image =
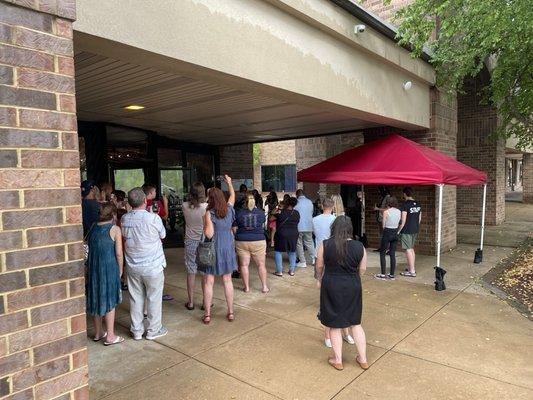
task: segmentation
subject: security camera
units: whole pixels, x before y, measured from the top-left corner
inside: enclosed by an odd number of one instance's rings
[[[355,34],[359,34],[365,32],[366,26],[361,24],[354,26],[354,32]]]

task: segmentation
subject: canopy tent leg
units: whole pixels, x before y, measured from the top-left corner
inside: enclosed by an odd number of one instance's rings
[[[474,259],[474,263],[481,263],[483,260],[483,246],[484,238],[485,222],[486,200],[487,184],[484,184],[483,189],[482,208],[481,223],[480,246],[476,251],[475,254]]]
[[[361,236],[360,240],[362,244],[366,247],[368,246],[368,241],[366,235],[366,221],[365,196],[364,185],[361,185],[361,206],[362,204],[361,211]]]
[[[443,192],[443,184],[438,184],[439,190],[439,194],[438,215],[437,238],[437,261],[436,266],[440,268],[441,252],[441,248],[442,226],[442,214]]]

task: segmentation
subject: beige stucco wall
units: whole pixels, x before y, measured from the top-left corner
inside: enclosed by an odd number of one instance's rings
[[[388,39],[367,28],[365,33],[356,37],[352,32],[356,19],[327,0],[219,0],[184,0],[176,1],[146,0],[142,1],[130,0],[95,2],[91,0],[77,0],[78,18],[75,24],[75,42],[79,48],[109,56],[239,88],[301,104],[336,112],[373,122],[411,129],[429,127],[429,87],[435,80],[431,68],[421,61],[410,59],[407,52]],[[409,91],[403,90],[403,82],[413,80],[413,88]]]

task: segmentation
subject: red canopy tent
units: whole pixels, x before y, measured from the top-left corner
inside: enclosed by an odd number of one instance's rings
[[[442,210],[442,192],[444,184],[458,185],[463,186],[484,185],[482,213],[481,242],[479,257],[482,254],[486,198],[486,190],[487,174],[470,167],[446,155],[405,138],[397,134],[392,134],[385,138],[371,142],[344,152],[313,166],[298,172],[297,181],[327,183],[350,184],[370,184],[377,185],[398,184],[421,185],[436,184],[439,188],[439,208],[437,250],[437,267],[440,263],[441,230]]]

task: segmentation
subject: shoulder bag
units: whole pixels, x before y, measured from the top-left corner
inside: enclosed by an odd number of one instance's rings
[[[196,258],[197,270],[205,273],[209,269],[216,267],[216,252],[215,243],[213,239],[214,237],[208,240],[203,233],[197,248],[196,254]]]

